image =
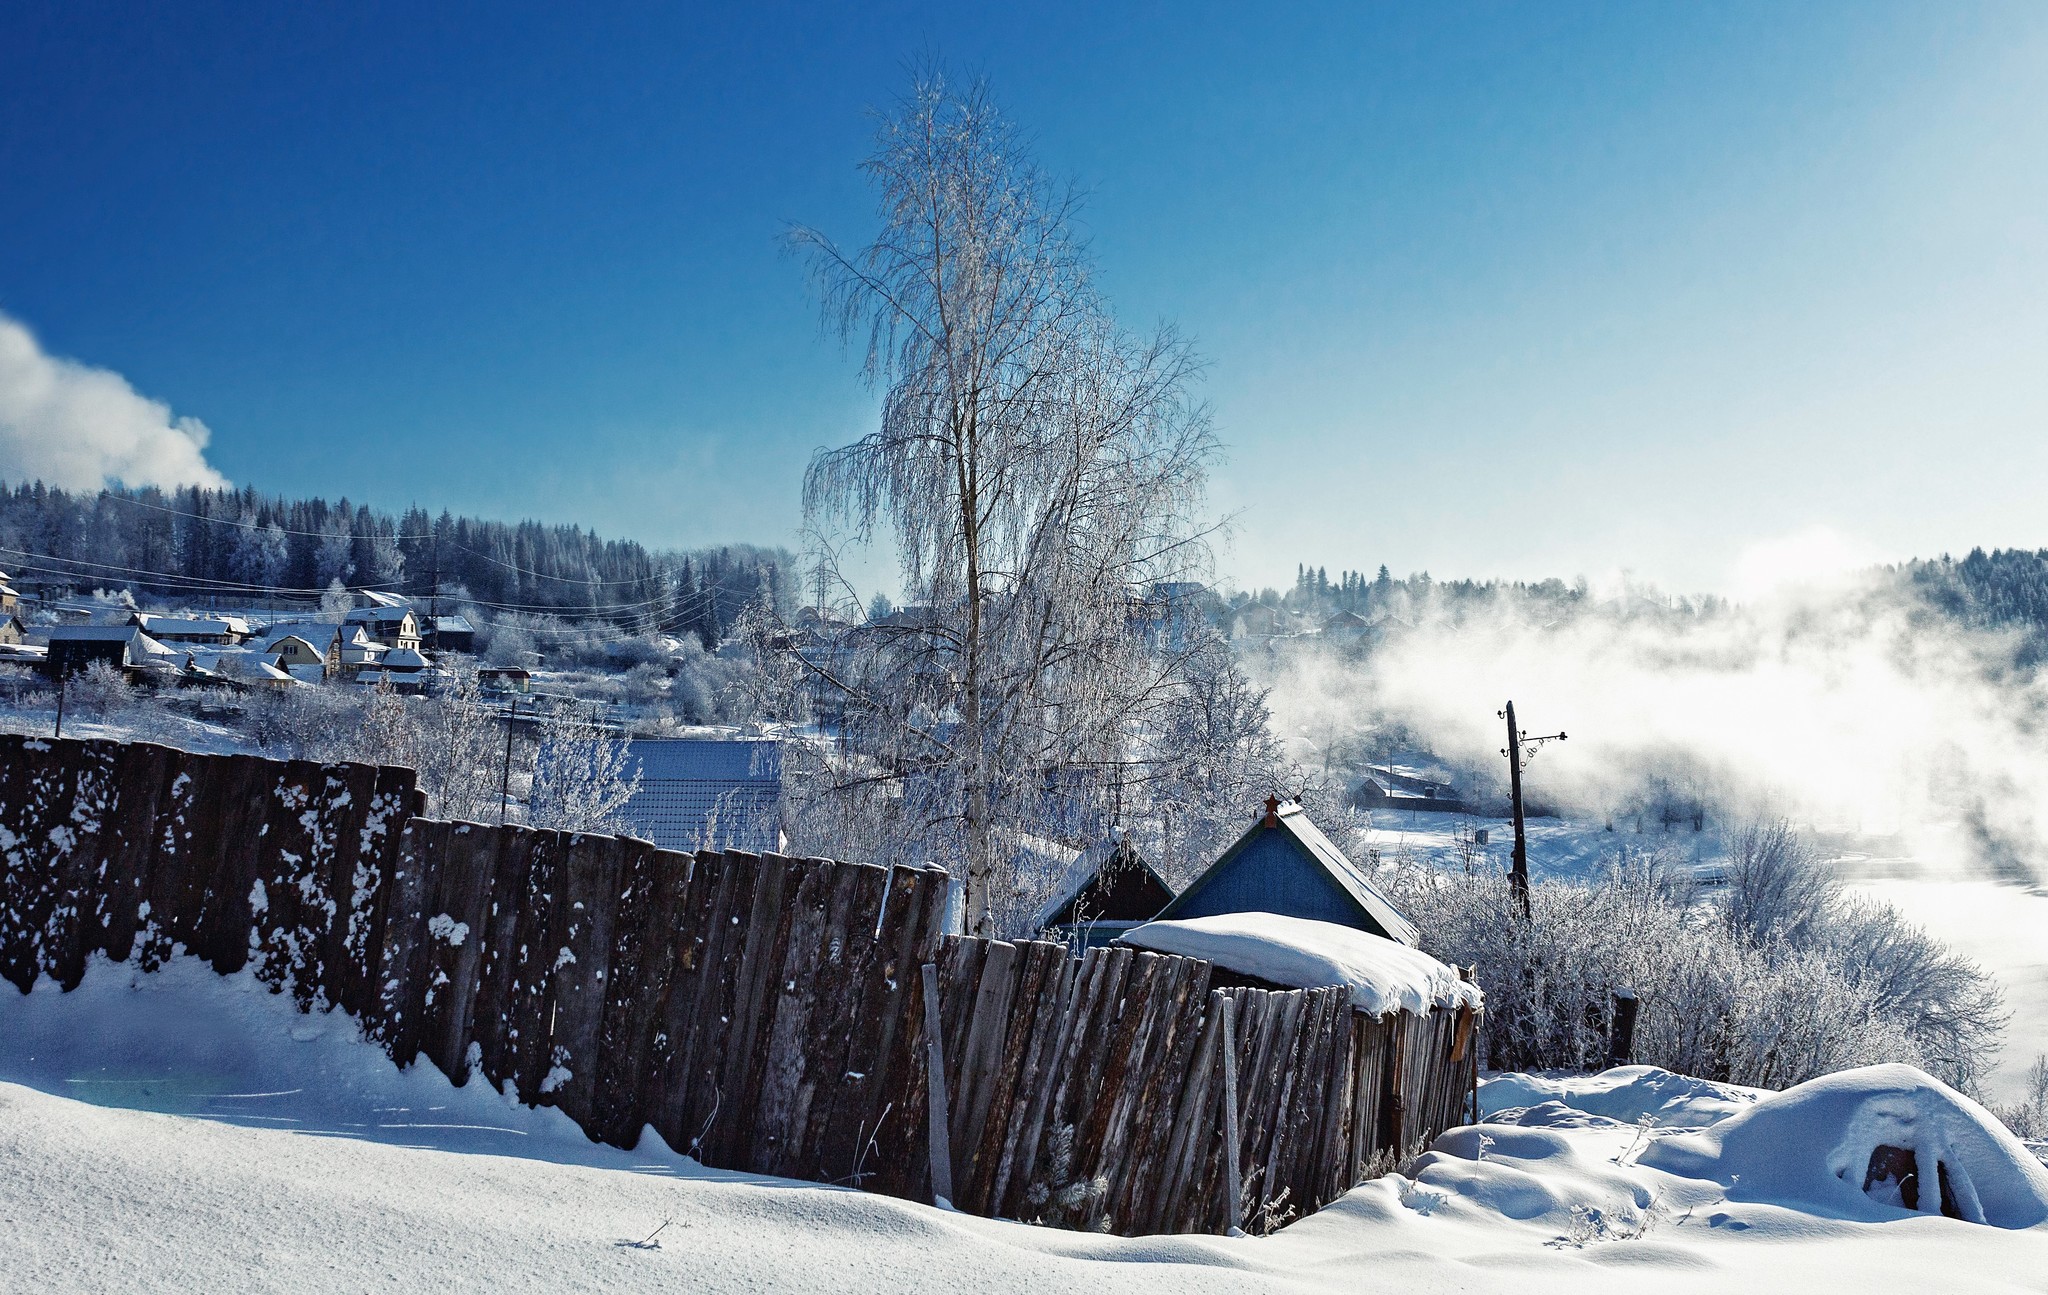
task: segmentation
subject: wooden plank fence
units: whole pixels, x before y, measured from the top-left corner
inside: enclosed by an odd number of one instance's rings
[[[1237,1214],[1255,1231],[1319,1207],[1457,1124],[1477,1071],[1471,1011],[1363,1016],[1341,988],[1281,992],[1213,986],[1207,962],[1111,946],[1075,960],[1062,945],[945,936],[946,872],[737,852],[668,853],[638,840],[426,820],[410,770],[192,754],[150,745],[0,736],[0,975],[26,993],[42,976],[74,988],[93,953],[152,969],[182,950],[226,974],[246,969],[304,1009],[330,1005],[349,1011],[401,1066],[425,1057],[459,1086],[472,1076],[568,1114],[595,1140],[630,1148],[647,1127],[702,1164],[932,1198],[923,966],[936,966],[953,1204],[971,1213],[1122,1233],[1222,1232],[1232,1224],[1226,1156],[1234,1154],[1243,1186]],[[1222,1003],[1235,1007],[1238,1146],[1225,1146]]]

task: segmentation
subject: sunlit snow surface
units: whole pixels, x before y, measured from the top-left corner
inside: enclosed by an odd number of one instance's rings
[[[252,982],[181,961],[153,977],[97,963],[77,993],[0,991],[0,1291],[126,1290],[867,1291],[1223,1290],[1618,1291],[2033,1290],[2048,1270],[2048,1225],[2012,1231],[1921,1215],[1872,1201],[1830,1170],[1829,1158],[1876,1126],[1860,1093],[1939,1124],[1981,1191],[2024,1213],[2048,1195],[1970,1106],[1914,1072],[1882,1067],[1777,1096],[1707,1084],[1643,1067],[1586,1077],[1504,1076],[1481,1090],[1494,1122],[1450,1132],[1408,1172],[1364,1185],[1321,1213],[1264,1238],[1109,1239],[988,1221],[839,1189],[700,1170],[649,1136],[632,1154],[595,1146],[553,1112],[521,1110],[477,1081],[457,1090],[427,1064],[399,1073],[340,1016],[303,1017]],[[1709,1143],[1720,1129],[1762,1132]]]

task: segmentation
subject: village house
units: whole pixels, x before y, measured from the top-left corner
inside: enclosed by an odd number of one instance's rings
[[[374,605],[359,608],[346,612],[345,623],[362,627],[370,637],[392,648],[419,649],[422,645],[421,621],[409,604],[389,605],[380,602]]]
[[[1162,921],[1231,913],[1262,912],[1335,923],[1384,937],[1412,947],[1419,942],[1419,932],[1311,820],[1296,802],[1282,803],[1277,797],[1267,799],[1264,812],[1234,844],[1156,916]]]
[[[249,624],[240,618],[229,616],[201,618],[172,617],[138,612],[131,617],[131,623],[164,644],[231,646],[241,643],[252,635]]]
[[[0,616],[13,616],[18,610],[20,599],[18,592],[10,586],[8,574],[0,570]]]
[[[475,650],[475,628],[466,618],[460,615],[446,615],[428,618],[426,646],[438,650],[472,655]]]
[[[71,625],[51,627],[44,668],[51,677],[61,679],[81,673],[95,662],[111,664],[129,674],[176,668],[179,656],[133,625]]]

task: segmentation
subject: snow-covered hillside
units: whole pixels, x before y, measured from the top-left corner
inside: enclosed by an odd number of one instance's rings
[[[1112,1239],[982,1220],[852,1191],[703,1171],[648,1137],[634,1154],[594,1146],[553,1113],[519,1110],[477,1083],[456,1090],[428,1066],[400,1074],[340,1016],[302,1017],[250,981],[180,961],[154,977],[99,963],[78,992],[0,997],[0,1289],[69,1292],[124,1290],[870,1291],[1219,1290],[1593,1291],[2036,1290],[2048,1263],[2048,1224],[2013,1230],[1906,1212],[1867,1197],[1832,1169],[1876,1136],[1953,1149],[1985,1207],[2010,1223],[2048,1216],[2048,1174],[1971,1103],[1900,1067],[1849,1073],[1780,1096],[1730,1089],[1639,1067],[1589,1078],[1501,1077],[1481,1091],[1495,1122],[1450,1133],[1401,1175],[1362,1185],[1332,1207],[1268,1237]]]

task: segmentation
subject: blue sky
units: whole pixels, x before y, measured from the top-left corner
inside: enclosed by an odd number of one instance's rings
[[[812,449],[865,431],[874,401],[818,319],[777,231],[797,219],[856,242],[872,225],[855,164],[868,145],[867,107],[893,99],[920,51],[986,75],[1052,166],[1084,181],[1101,275],[1128,324],[1174,319],[1210,358],[1207,393],[1228,448],[1214,502],[1239,520],[1222,569],[1239,581],[1285,583],[1298,561],[1516,579],[1632,572],[1676,589],[1724,588],[1746,548],[1794,533],[1831,536],[1818,550],[1882,558],[1984,545],[2048,546],[2048,7],[1863,4],[1744,5],[957,6],[149,6],[12,4],[0,18],[0,311],[34,331],[45,351],[106,369],[212,431],[206,461],[230,479],[272,490],[571,521],[661,544],[793,539],[801,468]]]

